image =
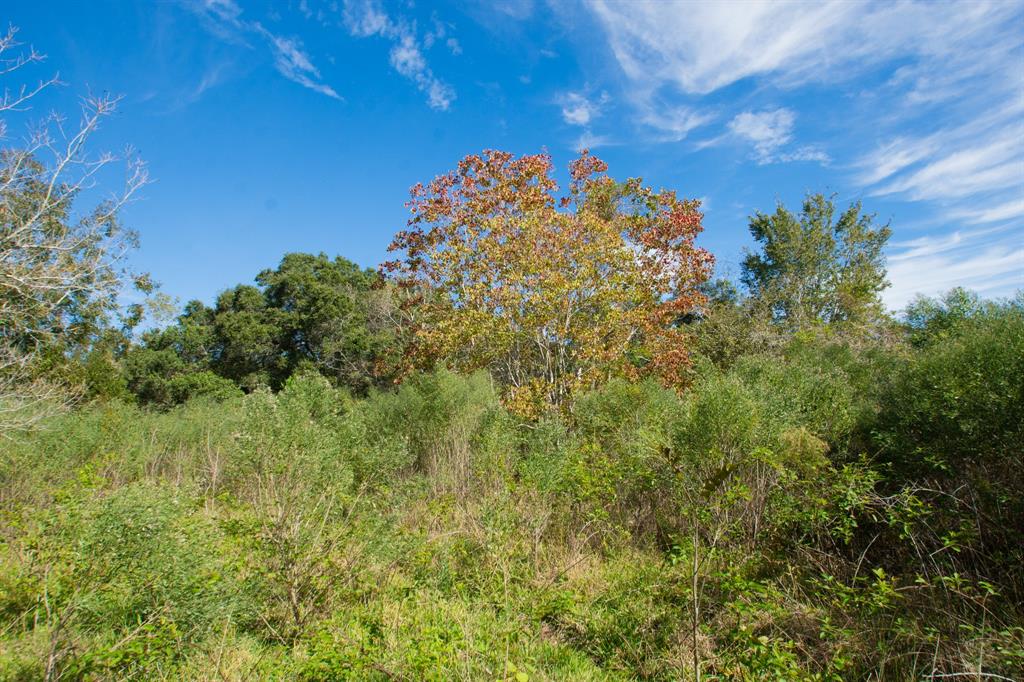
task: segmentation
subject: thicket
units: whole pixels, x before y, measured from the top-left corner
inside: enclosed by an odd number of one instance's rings
[[[191,300],[173,325],[145,332],[135,343],[122,339],[122,360],[99,365],[108,371],[86,378],[92,395],[106,395],[105,386],[122,386],[141,403],[165,407],[181,403],[198,395],[224,396],[238,390],[252,391],[263,386],[278,391],[292,374],[309,370],[321,373],[335,384],[363,394],[371,386],[387,382],[386,372],[376,371],[393,343],[394,325],[390,323],[390,296],[375,271],[362,269],[344,258],[298,253],[287,254],[276,269],[268,269],[255,276],[256,286],[241,284],[220,294],[213,308]],[[102,346],[93,352],[104,354]]]
[[[780,340],[777,353],[748,353],[723,364],[697,358],[690,387],[681,393],[649,381],[614,380],[577,398],[569,409],[529,421],[506,410],[488,374],[420,373],[395,388],[356,397],[313,371],[296,374],[276,394],[265,388],[216,400],[206,395],[163,412],[102,400],[54,419],[46,428],[4,440],[1,459],[0,676],[5,679],[695,679],[826,679],[912,679],[940,675],[1017,678],[1024,667],[1021,473],[1024,300],[986,304],[956,292],[945,300],[917,302],[901,341],[850,339],[822,330]]]

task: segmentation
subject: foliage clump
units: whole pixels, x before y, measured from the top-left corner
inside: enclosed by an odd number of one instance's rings
[[[654,375],[668,382],[679,382],[688,363],[684,330],[675,322],[703,300],[698,287],[708,277],[713,260],[709,252],[693,244],[702,227],[698,201],[681,199],[673,191],[653,191],[636,178],[618,182],[606,175],[607,164],[584,151],[570,166],[571,183],[567,195],[557,199],[551,159],[545,154],[518,157],[494,150],[464,158],[457,169],[411,191],[409,229],[399,232],[390,248],[402,256],[383,265],[407,297],[404,305],[410,312],[409,366],[420,367],[439,361],[466,372],[485,367],[508,391],[508,399],[518,412],[531,414],[547,405],[560,405],[573,394],[614,376]]]

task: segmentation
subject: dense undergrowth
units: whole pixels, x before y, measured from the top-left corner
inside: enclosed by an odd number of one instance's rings
[[[907,344],[802,334],[771,351],[696,363],[692,385],[680,394],[651,383],[613,382],[579,397],[561,414],[526,422],[503,409],[487,374],[421,373],[398,388],[355,399],[314,373],[294,375],[276,395],[263,389],[217,402],[201,398],[163,412],[107,400],[51,419],[42,429],[0,444],[0,679],[337,680],[920,679],[935,675],[1018,679],[1024,669],[1022,448],[1024,416],[1024,320],[1019,302],[950,321],[936,314],[917,327]]]

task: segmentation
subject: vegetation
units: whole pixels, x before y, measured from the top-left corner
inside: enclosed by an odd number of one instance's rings
[[[571,186],[567,196],[556,200],[551,161],[546,155],[515,157],[505,152],[487,151],[483,157],[467,156],[456,170],[412,189],[410,230],[399,232],[390,248],[405,255],[383,267],[408,295],[405,305],[412,308],[410,355],[413,366],[429,366],[441,359],[462,370],[486,368],[502,383],[516,412],[533,415],[547,406],[561,404],[581,388],[590,388],[611,377],[653,374],[668,382],[679,382],[688,360],[682,331],[675,322],[701,301],[697,287],[708,277],[712,257],[692,243],[702,228],[698,202],[681,200],[671,191],[654,192],[634,178],[620,184],[604,174],[608,165],[585,152],[570,164]]]
[[[276,395],[265,388],[218,402],[203,397],[163,412],[114,401],[86,405],[3,445],[2,675],[6,679],[70,678],[489,679],[675,679],[696,677],[762,679],[914,679],[933,673],[982,673],[1016,677],[1023,667],[1020,474],[1024,305],[1019,301],[987,307],[950,327],[939,315],[914,331],[935,334],[920,351],[907,344],[867,349],[827,337],[791,340],[780,356],[747,355],[725,370],[698,358],[693,384],[682,394],[652,382],[617,379],[575,398],[572,411],[527,421],[504,408],[488,374],[418,373],[399,387],[356,399],[315,372],[293,375]]]
[[[129,153],[121,191],[90,207],[83,207],[79,198],[116,159],[112,154],[91,154],[88,143],[105,119],[115,112],[117,99],[106,95],[84,97],[79,126],[75,129],[55,114],[28,128],[20,146],[0,148],[0,430],[29,426],[56,406],[66,402],[72,388],[52,366],[60,357],[82,352],[98,329],[115,309],[116,295],[129,278],[141,291],[151,291],[151,284],[146,277],[131,277],[124,267],[123,256],[134,244],[135,235],[118,221],[119,210],[147,180],[146,167]],[[32,88],[10,86],[10,79],[43,57],[33,50],[22,51],[13,27],[0,36],[0,86],[0,140],[8,138],[7,116],[24,110],[35,95],[58,81],[55,77]],[[138,316],[135,308],[127,316]]]
[[[30,231],[11,216],[38,196],[36,184],[9,184],[0,197],[0,310],[42,310],[32,324],[9,316],[0,335],[16,365],[0,366],[0,414],[18,414],[0,430],[0,680],[676,680],[1019,679],[1024,673],[1024,298],[986,302],[963,290],[913,303],[899,320],[886,316],[878,297],[886,282],[881,250],[890,233],[854,206],[838,215],[832,198],[810,195],[799,219],[784,208],[750,219],[760,249],[745,261],[743,292],[728,282],[707,283],[711,257],[694,243],[701,221],[698,203],[605,176],[605,165],[585,152],[573,165],[569,197],[558,202],[548,157],[487,152],[412,194],[412,224],[394,240],[401,257],[377,273],[327,255],[287,254],[278,267],[221,294],[213,307],[192,301],[174,323],[136,336],[137,309],[116,318],[109,281],[125,282],[115,241],[92,240],[84,251],[38,261],[75,274],[85,262],[102,264],[69,298],[15,288],[24,249],[43,253],[52,235],[77,234],[57,208]]]
[[[143,334],[141,342],[128,349],[125,359],[125,378],[131,391],[144,403],[170,407],[198,394],[225,395],[237,387],[250,391],[263,385],[278,390],[293,373],[307,369],[320,372],[334,383],[361,394],[384,377],[374,369],[385,360],[392,329],[389,292],[377,288],[378,276],[340,257],[330,260],[324,255],[286,254],[277,269],[261,272],[256,278],[257,286],[240,285],[222,293],[212,309],[197,300],[189,303],[175,325]]]
[[[807,196],[799,219],[780,204],[774,214],[757,213],[750,222],[750,233],[762,247],[762,253],[749,253],[743,264],[742,281],[767,309],[790,329],[802,329],[815,323],[858,324],[876,322],[883,312],[877,295],[888,285],[885,277],[882,249],[891,234],[889,226],[875,227],[873,216],[863,214],[859,202],[837,216],[834,201],[819,194]]]

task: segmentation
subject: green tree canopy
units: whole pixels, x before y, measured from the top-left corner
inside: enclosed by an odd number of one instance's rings
[[[324,255],[294,253],[286,255],[277,269],[263,271],[257,278],[268,308],[273,310],[280,333],[279,342],[287,361],[284,370],[290,376],[301,363],[310,363],[338,384],[361,390],[369,385],[376,358],[388,342],[380,320],[387,307],[388,292],[377,286],[379,275],[373,270],[361,268],[340,256],[331,261]]]
[[[392,332],[386,323],[389,292],[380,286],[376,271],[361,268],[340,256],[330,260],[325,254],[288,253],[276,269],[265,270],[256,277],[256,285],[238,285],[222,293],[212,308],[196,300],[188,304],[174,326],[144,334],[141,346],[131,349],[126,365],[130,387],[142,401],[169,404],[188,398],[187,394],[170,390],[164,383],[178,376],[210,371],[248,391],[264,385],[278,390],[299,368],[307,367],[358,393],[364,391],[376,381],[375,368],[378,359],[387,349]],[[201,385],[193,382],[182,386]]]
[[[865,323],[877,318],[883,311],[879,294],[888,286],[882,249],[892,233],[888,225],[875,226],[875,215],[863,213],[860,202],[851,204],[845,211],[838,212],[833,198],[819,193],[810,195],[805,199],[800,215],[793,214],[780,203],[772,215],[759,212],[750,219],[749,230],[761,247],[760,253],[749,253],[743,262],[742,281],[750,291],[772,314],[776,320],[795,330],[819,323]]]

